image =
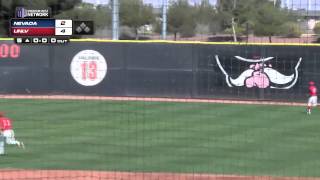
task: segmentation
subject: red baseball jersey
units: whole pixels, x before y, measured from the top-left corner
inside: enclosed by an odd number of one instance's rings
[[[12,123],[10,119],[6,117],[1,117],[0,120],[0,129],[3,130],[8,130],[12,129]]]
[[[310,96],[317,96],[317,89],[314,85],[310,85],[312,86],[309,86],[309,92]]]

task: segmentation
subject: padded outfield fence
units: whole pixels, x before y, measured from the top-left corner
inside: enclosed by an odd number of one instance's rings
[[[320,160],[318,156],[319,114],[316,108],[310,116],[306,115],[303,104],[293,104],[293,102],[305,102],[308,82],[312,80],[318,84],[319,75],[317,71],[319,54],[317,45],[271,44],[250,44],[151,42],[73,40],[68,46],[17,46],[7,40],[0,43],[0,69],[1,95],[0,110],[6,112],[7,116],[13,119],[16,137],[25,142],[26,150],[6,145],[6,156],[0,156],[0,179],[173,179],[317,179],[320,175]],[[214,103],[213,99],[220,100],[241,100],[247,104]],[[283,101],[290,103],[280,105],[274,104],[256,104],[260,101],[266,102]],[[251,104],[248,100],[252,100],[256,102]]]
[[[269,100],[304,101],[306,97],[308,81],[319,81],[319,54],[317,45],[285,44],[249,44],[182,42],[146,41],[134,42],[126,41],[114,42],[110,41],[78,40],[64,46],[18,46],[9,41],[4,41],[0,44],[1,68],[2,74],[0,92],[4,94],[61,94],[84,95],[119,96],[164,97],[199,98],[217,98],[240,99]],[[91,53],[93,60],[87,59]]]

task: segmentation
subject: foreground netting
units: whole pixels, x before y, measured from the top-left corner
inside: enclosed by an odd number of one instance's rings
[[[318,87],[320,76],[318,72],[320,55],[318,44],[310,45],[318,40],[312,27],[316,22],[320,1],[300,1],[290,0],[281,2],[280,8],[295,18],[293,30],[301,30],[300,35],[275,33],[271,36],[255,34],[249,25],[231,23],[239,20],[228,15],[226,19],[203,18],[208,22],[197,20],[195,24],[186,24],[184,28],[195,28],[194,31],[180,32],[176,36],[169,25],[166,40],[195,40],[195,42],[155,41],[110,41],[111,35],[109,18],[111,14],[110,4],[100,5],[79,4],[66,12],[60,11],[58,4],[53,10],[57,18],[72,18],[73,13],[78,19],[90,17],[103,17],[105,24],[95,21],[98,26],[94,36],[104,39],[73,39],[67,46],[26,46],[14,44],[12,40],[6,39],[0,43],[0,111],[13,120],[13,126],[16,138],[24,142],[25,149],[10,145],[5,145],[5,154],[0,157],[0,180],[38,180],[42,179],[75,180],[255,180],[320,180],[319,133],[319,109],[314,108],[311,115],[306,115],[305,108],[309,81],[315,81]],[[157,22],[140,26],[137,33],[132,27],[121,24],[127,39],[161,39],[160,25],[163,0],[146,0],[142,2],[153,6],[152,12],[157,15]],[[201,8],[200,1],[190,0],[184,17],[188,20],[195,14],[193,10]],[[236,8],[248,0],[230,0],[226,5]],[[236,25],[237,43],[217,42],[215,41],[234,41],[231,24]],[[216,11],[217,6],[216,1],[209,0],[210,9]],[[282,19],[269,13],[263,13],[275,19]],[[142,11],[134,11],[134,15],[143,15]],[[176,17],[176,13],[171,11],[171,17]],[[284,44],[268,44],[270,41]],[[212,44],[199,41],[214,41]],[[277,5],[270,1],[272,8]],[[136,8],[132,5],[128,10]]]
[[[6,112],[7,116],[14,119],[14,127],[17,137],[25,142],[26,150],[7,145],[6,150],[7,154],[1,157],[1,164],[0,179],[113,179],[117,180],[166,179],[170,180],[181,179],[210,180],[231,179],[292,180],[316,179],[319,175],[320,160],[317,156],[317,127],[319,112],[315,111],[310,117],[305,114],[303,104],[268,102],[263,103],[254,102],[243,104],[237,104],[245,101],[203,100],[155,98],[124,98],[77,96],[22,96],[4,95],[1,100],[1,109]]]

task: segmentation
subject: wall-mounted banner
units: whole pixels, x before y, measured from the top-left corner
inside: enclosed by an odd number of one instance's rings
[[[71,74],[75,81],[84,86],[94,86],[100,83],[105,77],[107,73],[107,64],[105,59],[98,51],[92,50],[83,50],[76,54],[73,58],[71,62],[70,69]]]

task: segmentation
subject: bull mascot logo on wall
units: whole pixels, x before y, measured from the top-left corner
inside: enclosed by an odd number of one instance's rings
[[[218,55],[214,55],[219,68],[225,76],[226,83],[230,87],[239,87],[244,86],[248,88],[256,87],[259,88],[287,89],[289,89],[295,85],[297,81],[299,74],[298,69],[301,64],[302,58],[300,57],[294,68],[294,73],[290,75],[285,75],[281,73],[274,69],[270,61],[275,57],[271,57],[256,59],[249,59],[238,56],[234,56],[237,60],[251,63],[250,64],[249,67],[244,71],[236,78],[232,78],[225,70],[221,64],[220,60]]]

